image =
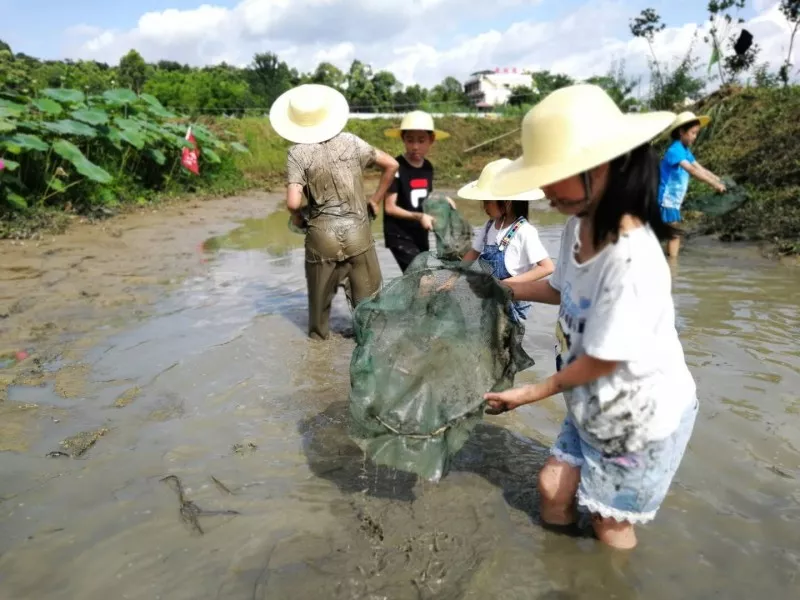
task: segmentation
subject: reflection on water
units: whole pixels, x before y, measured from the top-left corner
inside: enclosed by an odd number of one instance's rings
[[[288,228],[289,216],[288,211],[276,211],[265,218],[245,220],[241,226],[224,235],[211,238],[203,244],[203,250],[212,253],[221,250],[262,250],[273,256],[279,257],[284,256],[292,250],[303,246],[304,239],[302,235],[293,232]],[[537,227],[563,224],[564,217],[553,211],[545,210],[545,205],[541,203],[532,203],[530,219]],[[459,210],[473,226],[479,226],[486,222],[487,217],[483,211],[481,202],[457,200]],[[383,240],[383,216],[379,215],[372,223],[371,229],[376,240]]]
[[[351,341],[338,336],[325,343],[307,341],[302,237],[288,232],[286,211],[253,221],[208,243],[209,270],[163,300],[156,315],[93,347],[86,356],[81,397],[58,397],[53,386],[12,388],[1,418],[0,487],[0,598],[94,599],[309,598],[541,598],[554,599],[800,598],[800,486],[800,308],[800,272],[762,260],[746,249],[698,241],[687,244],[673,275],[676,307],[686,355],[699,386],[702,412],[678,479],[655,523],[642,531],[640,548],[631,555],[610,554],[589,537],[572,538],[545,531],[538,523],[535,478],[564,414],[561,400],[552,400],[497,418],[487,418],[456,458],[453,472],[437,485],[367,463],[346,434]],[[519,379],[530,382],[551,373],[555,307],[536,306],[529,319],[526,344],[537,365]],[[171,474],[181,478],[187,498],[204,509],[237,512],[202,519],[204,535],[193,533],[182,521],[175,494],[159,480]],[[63,438],[104,427],[109,431],[79,460],[44,458]],[[532,211],[544,244],[555,258],[563,218],[549,211]],[[334,329],[346,330],[350,314],[341,295],[334,302]],[[378,235],[378,253],[387,279],[400,273]],[[476,227],[484,221],[479,203],[459,203]]]

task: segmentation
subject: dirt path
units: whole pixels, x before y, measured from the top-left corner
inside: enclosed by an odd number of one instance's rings
[[[151,303],[188,277],[205,272],[206,264],[200,246],[204,240],[234,228],[239,220],[266,215],[279,205],[280,197],[275,194],[254,193],[246,195],[205,201],[193,200],[118,216],[104,222],[76,224],[65,233],[38,241],[0,241],[0,267],[0,400],[4,399],[6,386],[15,380],[42,379],[41,364],[59,357],[74,361],[82,351],[121,327],[145,316]]]

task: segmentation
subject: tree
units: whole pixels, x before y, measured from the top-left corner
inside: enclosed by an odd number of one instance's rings
[[[147,79],[147,64],[142,57],[135,49],[131,49],[120,61],[118,70],[119,74],[119,81],[122,86],[128,87],[137,93],[140,93]]]
[[[402,112],[406,112],[419,109],[428,99],[428,90],[416,84],[395,92],[393,100],[394,102],[394,110]]]
[[[790,71],[792,67],[792,56],[795,36],[800,28],[800,0],[781,0],[780,6],[780,10],[788,22],[794,25],[791,32],[787,57],[779,71],[779,79],[783,82],[784,86],[788,86],[790,78]]]
[[[326,62],[318,63],[316,70],[308,78],[309,83],[325,85],[337,89],[341,89],[345,83],[345,76],[343,72],[333,64]]]
[[[662,84],[659,90],[650,98],[650,108],[654,110],[672,110],[681,105],[687,100],[696,100],[704,89],[706,82],[694,75],[697,68],[698,60],[694,55],[693,50],[694,44],[692,44],[686,54],[674,70],[665,70]]]
[[[633,36],[645,40],[649,46],[652,58],[650,62],[651,78],[651,86],[657,92],[662,83],[663,77],[658,59],[655,53],[654,46],[654,39],[656,34],[664,30],[666,26],[661,20],[660,16],[653,8],[646,8],[639,15],[630,21],[629,27]]]
[[[373,111],[377,101],[374,87],[372,81],[373,74],[370,66],[358,60],[354,60],[351,64],[351,66],[346,77],[346,96],[351,107],[357,111],[366,112]]]
[[[374,74],[371,81],[375,96],[376,108],[381,111],[391,109],[395,93],[402,89],[402,85],[396,78],[394,74],[387,71],[380,71]]]
[[[745,23],[743,18],[735,18],[730,12],[742,10],[745,6],[745,0],[709,0],[707,7],[710,23],[709,33],[703,39],[712,44],[712,53],[709,65],[709,72],[713,65],[717,64],[721,83],[723,86],[732,82],[740,75],[751,68],[756,62],[757,56],[760,50],[757,44],[753,44],[740,53],[734,52],[726,56],[723,47],[723,40],[728,38],[728,45],[732,47],[736,42],[738,37],[735,32],[730,32],[735,20],[737,25]]]
[[[612,63],[607,74],[603,76],[598,76],[588,79],[586,83],[591,83],[602,87],[616,103],[622,111],[629,112],[639,107],[639,101],[631,95],[639,83],[638,79],[629,79],[625,72],[625,65],[624,61]]]
[[[13,54],[10,46],[4,40],[0,39],[0,51],[8,51],[8,52]]]
[[[567,75],[544,70],[532,73],[532,88],[534,95],[531,102],[536,103],[554,91],[566,87],[573,85],[575,81]]]
[[[454,77],[448,76],[443,81],[432,88],[428,97],[429,103],[437,110],[456,110],[470,106],[469,100],[460,81]]]
[[[507,102],[508,105],[518,107],[527,105],[533,102],[534,98],[538,98],[538,96],[530,86],[516,86],[511,89],[511,93]]]
[[[293,86],[293,81],[296,76],[285,62],[279,60],[277,55],[270,52],[259,53],[254,56],[253,61],[246,71],[246,78],[254,95],[260,98],[269,107],[279,96]]]
[[[187,70],[190,68],[175,61],[165,60],[160,60],[156,65],[157,70],[170,71],[176,71]]]

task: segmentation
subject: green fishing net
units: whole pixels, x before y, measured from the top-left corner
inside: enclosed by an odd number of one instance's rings
[[[434,218],[434,225],[433,232],[436,238],[437,254],[441,259],[455,261],[459,260],[471,249],[472,235],[472,228],[469,222],[455,209],[451,206],[445,194],[438,192],[434,192],[424,202],[424,212]]]
[[[412,263],[404,275],[391,281],[374,297],[359,304],[354,312],[355,347],[350,364],[351,391],[350,395],[351,433],[354,440],[373,462],[416,474],[433,481],[439,480],[447,471],[450,459],[463,445],[482,416],[485,403],[482,396],[487,391],[507,389],[512,386],[516,373],[534,364],[522,347],[523,328],[508,317],[509,294],[478,261],[471,264],[442,260],[431,253],[422,253]]]
[[[722,180],[726,187],[726,192],[721,194],[713,191],[697,195],[690,195],[686,200],[684,204],[685,210],[702,212],[707,215],[714,216],[719,216],[724,215],[734,210],[744,203],[747,199],[747,194],[743,187],[736,184],[734,180],[729,177],[721,177]],[[706,191],[709,188],[705,186]]]

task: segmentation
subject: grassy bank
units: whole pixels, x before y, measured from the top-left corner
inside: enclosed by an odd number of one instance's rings
[[[748,88],[715,93],[693,108],[696,112],[711,114],[713,123],[702,133],[694,150],[700,162],[719,174],[729,176],[747,188],[750,200],[737,210],[722,217],[700,219],[700,231],[719,235],[723,239],[767,242],[780,253],[800,255],[800,87],[783,89]],[[240,140],[250,152],[218,152],[219,162],[210,163],[208,154],[201,154],[203,176],[197,178],[174,166],[180,151],[180,133],[176,128],[168,140],[174,147],[164,150],[170,160],[161,167],[146,158],[135,165],[160,175],[156,185],[142,185],[143,172],[123,173],[111,186],[112,195],[89,187],[86,194],[72,194],[78,201],[58,203],[66,196],[57,196],[41,205],[44,210],[17,211],[0,216],[0,238],[19,230],[33,231],[52,222],[52,216],[69,212],[107,211],[125,203],[149,203],[168,195],[206,193],[230,193],[249,187],[278,190],[283,184],[287,143],[274,134],[266,118],[208,119],[203,121],[221,149],[226,145],[218,140]],[[466,153],[469,148],[515,130],[519,125],[520,118],[489,119],[446,117],[437,120],[437,127],[451,133],[452,138],[436,143],[430,157],[436,168],[437,184],[442,187],[455,187],[479,175],[484,164],[501,156],[516,157],[521,151],[518,133],[513,133]],[[402,151],[402,142],[384,137],[384,130],[398,123],[384,119],[366,120],[353,119],[346,128],[374,145],[394,155]],[[105,155],[91,154],[113,166],[125,152],[110,146]],[[693,181],[689,195],[708,193],[708,187]],[[47,185],[53,177],[37,179],[39,185]],[[53,193],[44,189],[44,195]]]
[[[435,143],[429,158],[435,166],[437,185],[451,187],[478,176],[483,166],[489,161],[501,156],[516,156],[520,151],[519,136],[513,134],[468,153],[463,150],[514,130],[519,126],[519,119],[496,119],[447,117],[437,119],[436,126],[452,135],[449,139]],[[227,120],[216,125],[227,129],[243,140],[250,150],[249,154],[235,157],[236,162],[248,178],[259,185],[274,187],[282,185],[286,162],[286,151],[290,144],[278,138],[272,130],[267,119],[245,118]],[[385,129],[398,126],[397,122],[384,119],[361,120],[353,119],[348,124],[346,129],[386,152],[396,155],[402,152],[402,143],[398,140],[387,138],[383,133]]]
[[[780,254],[800,254],[800,86],[782,89],[749,88],[717,93],[707,98],[694,108],[697,113],[709,114],[714,119],[698,140],[694,152],[699,161],[719,175],[730,175],[736,182],[745,186],[750,199],[738,209],[722,217],[704,219],[702,225],[705,231],[717,234],[724,240],[766,241]],[[708,193],[694,181],[689,194]]]
[[[784,89],[748,88],[715,93],[691,109],[698,113],[711,114],[712,124],[701,134],[694,151],[700,162],[718,174],[729,176],[747,189],[749,200],[738,209],[721,217],[706,217],[699,220],[700,231],[719,235],[722,240],[767,242],[770,248],[784,254],[800,254],[800,105],[800,86]],[[516,157],[521,151],[518,134],[513,134],[469,152],[463,152],[471,147],[516,129],[520,123],[518,118],[492,120],[486,119],[449,117],[437,120],[437,127],[451,133],[452,137],[435,145],[430,157],[435,166],[438,186],[454,187],[478,176],[484,164],[501,156]],[[225,121],[225,127],[246,141],[252,153],[235,157],[237,164],[254,184],[270,188],[281,186],[288,144],[274,135],[266,118]],[[351,120],[347,129],[380,148],[394,155],[402,151],[401,142],[385,138],[382,131],[397,124],[391,120]],[[693,180],[689,196],[708,193],[708,187]],[[660,152],[665,144],[659,140],[658,145]]]
[[[199,124],[193,124],[193,133],[201,149],[198,161],[200,172],[197,176],[181,166],[181,152],[193,146],[184,137],[189,120],[164,108],[156,98],[126,89],[111,89],[100,95],[88,95],[78,90],[52,88],[32,97],[0,91],[0,237],[28,237],[42,229],[59,229],[74,215],[109,215],[127,206],[147,204],[172,195],[192,193],[227,193],[241,185],[241,174],[232,154],[248,152],[228,131],[213,132]]]

